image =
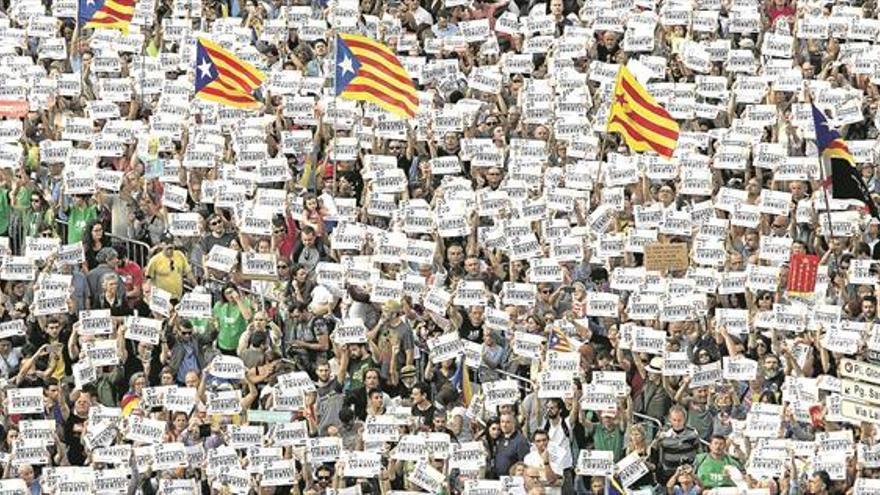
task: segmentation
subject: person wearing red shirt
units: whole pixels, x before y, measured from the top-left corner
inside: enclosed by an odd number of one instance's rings
[[[128,259],[127,249],[122,245],[114,247],[119,255],[118,259],[119,261],[115,269],[116,273],[120,276],[123,281],[125,287],[126,299],[132,309],[136,304],[137,300],[141,297],[141,288],[144,278],[142,268],[136,263]]]
[[[796,16],[796,10],[789,0],[772,0],[772,2],[768,8],[767,12],[771,26],[775,25],[776,20],[782,17],[792,19]]]

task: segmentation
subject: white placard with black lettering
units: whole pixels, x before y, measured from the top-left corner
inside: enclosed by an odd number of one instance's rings
[[[103,339],[101,340],[96,340],[90,343],[91,345],[84,344],[84,349],[86,354],[92,365],[96,367],[107,366],[116,366],[120,364],[120,357],[118,351],[118,345],[116,340],[112,339]]]
[[[127,416],[127,426],[125,432],[125,438],[131,441],[149,444],[162,444],[164,441],[164,436],[166,429],[166,422],[162,421],[134,415]]]
[[[239,251],[226,247],[218,245],[214,245],[208,254],[205,266],[208,268],[214,269],[224,273],[230,273],[238,260]]]
[[[5,256],[0,267],[0,279],[6,280],[29,281],[33,281],[36,275],[36,266],[33,259],[25,256]]]
[[[516,355],[532,359],[541,359],[544,337],[538,334],[533,334],[521,331],[516,331],[514,335],[513,344],[513,351]]]
[[[576,474],[586,476],[607,476],[613,473],[614,465],[613,457],[614,453],[612,451],[594,450],[581,450],[578,457],[576,468]]]
[[[196,237],[200,236],[200,226],[202,222],[201,216],[197,213],[188,212],[186,213],[179,213],[169,212],[169,225],[168,229],[171,234],[178,237]]]
[[[307,458],[312,465],[329,462],[336,462],[340,457],[342,453],[342,441],[340,437],[317,437],[315,438],[309,438],[306,443]]]
[[[430,493],[440,493],[443,489],[445,485],[445,478],[443,474],[425,462],[419,462],[407,478],[409,482]]]
[[[0,339],[6,339],[11,337],[24,336],[26,332],[25,321],[21,319],[17,319],[1,323],[0,324]]]
[[[217,355],[211,362],[210,374],[215,377],[230,380],[240,380],[244,378],[246,369],[242,360],[235,356]]]
[[[649,468],[641,458],[639,453],[635,452],[620,460],[616,465],[617,476],[624,488],[631,486],[643,476],[649,472]]]
[[[185,292],[175,309],[178,315],[185,318],[211,318],[212,314],[212,297],[210,293],[190,292]]]
[[[451,359],[455,358],[462,354],[464,346],[457,332],[448,332],[438,337],[429,339],[428,344],[430,352],[431,361],[435,364]]]
[[[149,305],[149,308],[161,315],[166,317],[170,316],[171,304],[171,293],[160,288],[154,285],[151,290]]]
[[[484,405],[487,409],[492,410],[502,405],[514,405],[520,398],[518,386],[515,380],[506,379],[487,382],[482,384],[482,391],[484,398]]]
[[[379,453],[359,451],[350,451],[342,455],[342,473],[345,477],[360,478],[377,478],[381,472],[382,466],[382,457]]]
[[[154,345],[158,345],[161,335],[163,325],[161,320],[136,316],[134,317],[127,317],[125,325],[125,338],[133,341],[147,343]]]
[[[337,325],[332,335],[333,341],[340,345],[355,343],[367,343],[367,330],[362,319],[358,318],[347,318]]]
[[[6,405],[8,414],[41,414],[44,409],[42,388],[14,388],[7,390],[7,396]]]
[[[174,412],[178,411],[188,413],[190,412],[197,402],[197,389],[189,387],[172,387],[164,394],[163,406],[166,410]]]
[[[276,280],[278,276],[277,271],[276,256],[272,253],[264,253],[246,252],[242,254],[242,275],[247,278],[256,279]]]

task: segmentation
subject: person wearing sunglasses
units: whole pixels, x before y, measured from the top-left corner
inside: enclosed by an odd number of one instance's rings
[[[195,278],[186,255],[181,251],[175,248],[173,236],[167,234],[163,236],[157,253],[151,257],[145,270],[146,274],[154,283],[158,287],[172,294],[172,297],[179,299],[182,297],[184,288],[184,276],[191,282],[195,283]]]
[[[314,478],[315,482],[311,488],[316,491],[316,495],[323,495],[329,492],[327,491],[332,488],[334,484],[334,469],[328,465],[321,465],[316,469]]]
[[[213,247],[217,245],[228,247],[230,243],[236,236],[226,231],[226,224],[222,216],[215,213],[209,217],[207,222],[208,232],[205,236],[200,239],[199,244],[202,254],[202,266],[206,266],[207,257]]]

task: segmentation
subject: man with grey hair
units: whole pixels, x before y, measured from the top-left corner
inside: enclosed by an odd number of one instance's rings
[[[97,253],[96,258],[98,265],[88,272],[86,276],[91,296],[91,307],[95,307],[99,305],[103,292],[103,283],[104,275],[111,274],[117,277],[119,282],[117,288],[118,294],[118,298],[123,301],[125,300],[125,290],[124,285],[115,270],[118,260],[118,254],[115,249],[107,247],[102,249]]]

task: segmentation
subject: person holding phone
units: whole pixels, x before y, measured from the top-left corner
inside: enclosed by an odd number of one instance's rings
[[[702,491],[698,479],[694,476],[693,469],[690,465],[681,465],[676,470],[674,474],[670,478],[666,486],[666,491],[667,495],[699,495]]]

